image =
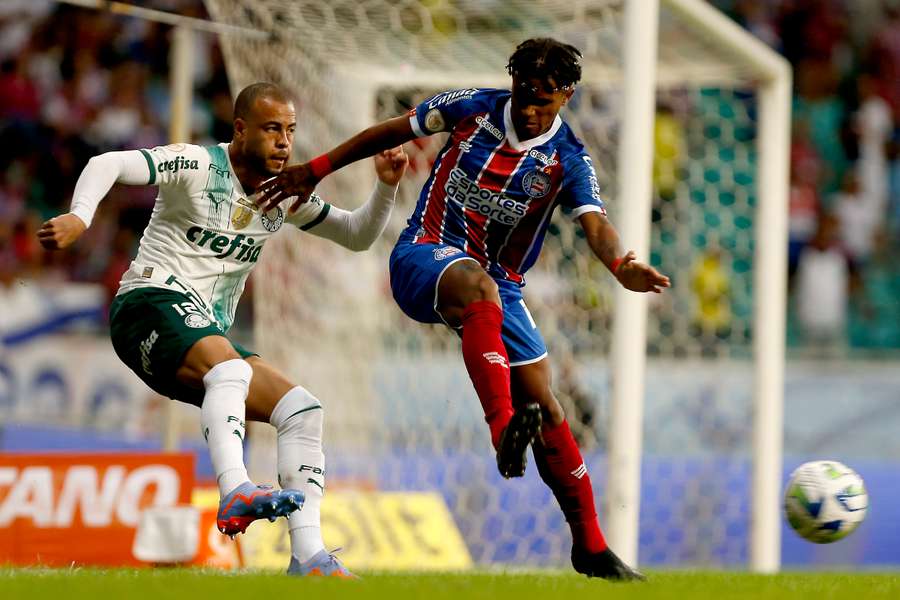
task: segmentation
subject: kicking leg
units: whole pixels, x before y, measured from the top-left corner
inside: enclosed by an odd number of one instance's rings
[[[245,430],[246,401],[253,377],[253,370],[249,363],[240,357],[225,336],[208,336],[199,340],[189,349],[181,366],[175,374],[179,382],[192,387],[205,389],[201,411],[201,424],[209,449],[221,497],[217,525],[222,532],[231,536],[244,531],[255,519],[266,518],[273,520],[278,516],[285,516],[299,508],[303,501],[302,494],[294,491],[274,491],[267,487],[257,486],[250,482],[243,459],[243,441]]]
[[[462,353],[467,370],[481,402],[491,434],[492,443],[497,451],[498,468],[504,477],[516,477],[524,475],[527,449],[540,427],[540,412],[536,406],[525,406],[514,414],[510,389],[510,374],[508,354],[501,338],[503,312],[497,284],[474,260],[459,260],[446,269],[438,283],[437,308],[444,320],[453,327],[462,327]]]
[[[203,387],[204,399],[201,408],[201,424],[204,437],[208,445],[221,497],[225,496],[249,479],[243,459],[243,440],[245,433],[245,403],[253,373],[249,364],[241,358],[224,336],[207,336],[196,342],[188,351],[183,362],[176,375],[179,382],[192,387]]]
[[[563,411],[551,390],[551,372],[547,358],[534,363],[513,367],[512,388],[516,404],[539,403],[544,417],[540,436],[532,443],[535,460],[542,479],[552,490],[568,522],[573,538],[572,561],[575,570],[586,575],[618,580],[644,579],[642,575],[625,565],[608,547],[600,528],[594,502],[591,481],[582,457],[570,430]]]
[[[282,487],[302,492],[305,498],[304,507],[288,516],[291,551],[292,556],[288,574],[353,577],[333,554],[326,552],[321,532],[320,510],[325,484],[325,464],[322,443],[324,408],[321,402],[301,386],[295,386],[278,371],[257,357],[247,359],[254,369],[254,378],[247,404],[248,419],[271,422],[277,432],[277,466],[279,483]]]

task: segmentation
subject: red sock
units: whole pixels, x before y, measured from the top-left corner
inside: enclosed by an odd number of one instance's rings
[[[563,512],[572,532],[574,545],[590,553],[600,552],[608,547],[600,528],[594,504],[592,485],[582,457],[567,422],[565,421],[556,427],[546,422],[542,429],[543,444],[536,442],[532,447],[538,470],[543,480],[552,490]]]
[[[508,423],[513,414],[510,386],[510,373],[507,352],[501,338],[503,314],[499,306],[489,301],[478,301],[470,304],[465,308],[462,320],[462,351],[465,365],[484,410],[486,420],[490,429],[493,446],[498,446],[501,433]]]

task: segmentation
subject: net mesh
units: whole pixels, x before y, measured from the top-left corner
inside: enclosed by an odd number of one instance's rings
[[[750,391],[749,354],[756,126],[753,88],[741,64],[681,21],[663,5],[660,28],[651,263],[673,278],[674,288],[651,301],[640,546],[641,561],[652,564],[737,564],[747,561]],[[386,257],[411,210],[444,138],[438,134],[406,145],[411,161],[388,231],[370,252],[354,254],[300,232],[285,232],[270,243],[254,276],[256,350],[322,399],[326,407],[326,451],[330,484],[390,490],[436,490],[442,494],[474,561],[559,566],[567,561],[571,540],[555,500],[531,467],[523,480],[507,482],[497,474],[487,428],[460,357],[458,337],[444,327],[419,325],[404,316],[390,298]],[[295,157],[308,160],[374,122],[398,115],[430,94],[461,86],[507,86],[505,63],[518,42],[532,36],[552,36],[576,45],[585,53],[583,81],[562,115],[592,153],[613,223],[629,201],[616,196],[616,154],[621,121],[622,2],[467,0],[345,2],[206,0],[215,20],[261,28],[276,34],[270,42],[222,39],[233,91],[258,80],[275,80],[296,92],[298,116]],[[558,214],[553,220],[539,263],[528,273],[525,297],[550,350],[556,391],[584,453],[601,510],[609,374],[605,358],[609,350],[614,281],[592,256],[578,227]],[[339,206],[353,208],[366,198],[375,176],[370,161],[359,162],[325,179],[319,193]],[[259,430],[252,441],[257,469],[271,469],[272,440]]]

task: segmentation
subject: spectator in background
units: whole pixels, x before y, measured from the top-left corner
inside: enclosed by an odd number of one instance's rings
[[[727,338],[731,331],[732,321],[730,282],[729,273],[725,268],[723,254],[718,248],[709,248],[694,266],[691,279],[691,284],[694,295],[694,326],[698,329],[699,337],[704,343],[704,348],[714,348],[716,340]]]
[[[860,186],[858,176],[854,170],[847,170],[842,188],[833,198],[831,204],[838,222],[839,234],[839,239],[848,256],[856,267],[864,265],[868,260],[872,252],[876,228],[879,222],[879,203],[872,193],[865,190]]]
[[[123,18],[101,12],[41,2],[0,5],[0,187],[0,216],[9,226],[9,240],[16,245],[6,260],[6,269],[17,277],[37,277],[45,281],[60,277],[66,280],[117,278],[113,271],[123,269],[119,255],[129,243],[126,235],[116,239],[105,230],[131,229],[132,236],[142,229],[155,197],[142,189],[115,189],[117,199],[101,217],[107,227],[98,226],[98,233],[85,241],[83,248],[64,257],[35,254],[25,242],[34,223],[67,207],[70,193],[80,169],[90,156],[109,150],[135,146],[150,147],[167,143],[167,130],[161,121],[169,107],[169,71],[168,64],[170,27],[138,19]],[[222,59],[215,36],[197,35],[194,49],[196,84],[203,91],[196,94],[195,140],[213,141],[211,115],[216,114],[216,127],[226,122],[229,137],[231,130],[231,99]],[[205,16],[200,0],[179,0],[168,3],[168,10]]]
[[[818,192],[827,194],[837,190],[847,165],[847,161],[841,134],[846,112],[844,103],[837,93],[838,75],[833,64],[827,61],[807,59],[797,65],[795,72],[797,92],[794,97],[793,108],[794,119],[807,122],[809,139],[825,167],[819,175]]]
[[[877,93],[877,79],[866,73],[859,75],[856,83],[859,100],[859,107],[852,117],[854,131],[857,136],[858,156],[856,167],[862,192],[873,204],[872,209],[878,215],[885,215],[888,189],[887,162],[886,151],[893,127],[891,108],[884,98]],[[900,88],[900,79],[895,84]]]
[[[795,286],[796,310],[804,341],[812,349],[816,349],[826,354],[835,354],[845,345],[850,271],[847,257],[837,243],[837,218],[825,214],[820,220],[815,236],[801,253],[797,270]]]
[[[789,230],[788,271],[791,281],[797,268],[801,252],[815,233],[821,208],[816,184],[822,169],[821,159],[809,139],[807,122],[797,119],[794,123],[792,140],[789,197]]]
[[[898,125],[886,146],[886,150],[888,189],[888,231],[894,241],[894,245],[900,247],[900,125]]]
[[[683,177],[682,166],[685,159],[687,146],[683,122],[676,117],[671,107],[665,104],[660,104],[657,109],[654,127],[654,142],[653,183],[658,195],[664,200],[672,200],[675,196],[676,187]]]
[[[879,95],[887,101],[892,109],[895,123],[900,123],[900,0],[883,0],[883,8],[884,18],[880,27],[874,34],[868,52],[868,67],[874,75],[875,84]]]

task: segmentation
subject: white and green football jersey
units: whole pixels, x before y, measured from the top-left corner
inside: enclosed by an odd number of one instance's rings
[[[248,198],[232,168],[228,153],[228,143],[206,147],[184,144],[175,144],[141,151],[151,172],[148,184],[159,186],[159,192],[149,223],[141,238],[137,255],[120,281],[119,294],[141,287],[161,287],[193,292],[205,302],[209,315],[225,331],[229,330],[248,275],[258,260],[266,240],[287,223],[306,230],[322,222],[331,208],[315,194],[294,214],[286,216],[288,202],[266,213],[259,211]]]

